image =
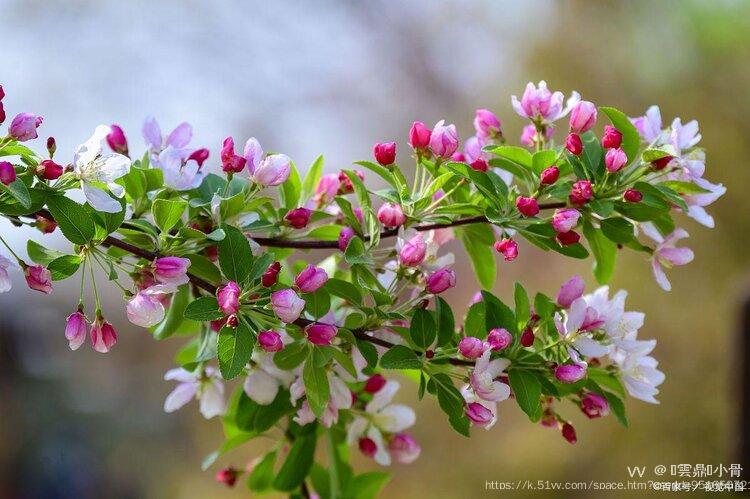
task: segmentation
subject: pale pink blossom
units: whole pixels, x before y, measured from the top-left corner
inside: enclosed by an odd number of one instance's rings
[[[177,368],[170,370],[165,374],[164,379],[178,381],[178,385],[167,397],[164,403],[164,411],[169,413],[179,409],[195,398],[200,401],[200,411],[204,418],[209,419],[215,416],[223,415],[226,411],[226,403],[224,399],[224,385],[220,375],[213,367],[206,367],[202,373],[200,371],[190,372],[182,368]]]
[[[298,319],[305,306],[305,301],[299,297],[295,291],[291,289],[284,289],[276,291],[271,294],[271,302],[273,310],[277,317],[286,323],[291,323]]]
[[[538,87],[531,82],[528,83],[520,102],[514,94],[511,99],[513,108],[519,116],[544,123],[551,123],[567,115],[571,110],[580,100],[580,95],[574,90],[563,109],[563,101],[564,97],[562,93],[558,91],[553,93],[547,88],[547,83],[543,80],[539,82]]]
[[[646,234],[658,244],[654,250],[651,261],[652,265],[652,271],[655,279],[661,288],[666,291],[671,291],[671,284],[667,278],[665,270],[675,266],[681,266],[689,263],[694,259],[694,254],[692,250],[686,247],[676,247],[677,242],[681,239],[689,237],[689,235],[685,230],[680,228],[676,229],[670,234],[665,237],[661,235],[653,224],[649,223],[645,223],[640,226]]]

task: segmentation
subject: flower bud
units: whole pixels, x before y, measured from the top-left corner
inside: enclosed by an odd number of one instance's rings
[[[573,229],[576,225],[581,215],[579,211],[575,209],[558,209],[554,214],[551,221],[552,226],[555,231],[559,233],[567,232]]]
[[[37,129],[43,122],[43,117],[24,112],[17,115],[13,119],[9,128],[9,134],[12,138],[22,142],[38,138]]]
[[[271,293],[271,303],[273,311],[279,319],[286,323],[291,323],[297,320],[305,306],[305,301],[298,296],[294,290],[290,289],[284,289]]]
[[[568,384],[574,383],[582,379],[586,376],[586,368],[577,364],[562,364],[557,367],[554,372],[555,376],[560,382]]]
[[[494,247],[497,252],[503,254],[505,261],[512,261],[516,259],[518,255],[518,245],[514,240],[510,238],[506,238],[499,241],[495,242]]]
[[[424,149],[429,146],[431,135],[431,130],[428,129],[423,122],[415,121],[412,125],[409,132],[409,137],[408,144],[414,149]]]
[[[494,418],[492,411],[488,408],[481,404],[476,402],[472,402],[467,405],[466,414],[470,421],[480,426],[487,426]]]
[[[337,329],[334,325],[319,323],[314,323],[305,327],[304,331],[307,338],[312,344],[323,346],[330,345],[332,341],[337,335]]]
[[[124,132],[120,126],[116,124],[112,124],[110,127],[110,133],[106,136],[106,140],[110,148],[115,152],[123,155],[128,156],[128,144]]]
[[[64,167],[56,163],[51,159],[41,161],[37,167],[36,172],[39,176],[47,180],[54,180],[58,178],[62,175],[64,171]]]
[[[413,267],[419,266],[423,261],[426,255],[427,245],[423,238],[419,233],[410,239],[404,244],[399,253],[399,260],[402,265]]]
[[[234,142],[232,137],[228,137],[224,140],[220,155],[222,166],[222,170],[227,173],[236,173],[240,172],[245,168],[246,164],[245,158],[236,154],[234,150]]]
[[[100,353],[108,353],[117,341],[117,334],[114,328],[111,324],[100,317],[94,323],[90,332],[91,343],[94,350]]]
[[[219,287],[216,292],[217,300],[220,309],[225,315],[229,315],[237,313],[239,309],[239,299],[241,292],[239,285],[233,281],[229,281],[228,283]]]
[[[253,175],[263,159],[264,152],[260,143],[255,137],[251,137],[246,141],[242,156],[245,158],[247,167],[250,175]]]
[[[470,164],[471,168],[477,171],[486,172],[489,170],[489,166],[487,162],[484,158],[480,157],[476,159]]]
[[[188,161],[192,160],[196,162],[200,168],[203,164],[208,158],[210,154],[209,149],[205,148],[200,148],[192,152],[188,157]]]
[[[501,131],[501,122],[494,113],[486,109],[477,109],[473,123],[477,136],[478,136],[484,139],[493,138],[499,135]]]
[[[387,381],[381,374],[375,374],[367,379],[364,387],[364,391],[368,393],[372,394],[376,393],[382,389],[385,385]]]
[[[605,155],[605,165],[608,172],[613,173],[619,171],[627,162],[627,157],[625,153],[622,149],[618,148],[612,148],[607,151]]]
[[[378,210],[377,214],[378,220],[386,227],[393,228],[404,224],[406,220],[406,216],[404,214],[400,205],[396,203],[384,203]]]
[[[571,203],[580,205],[584,204],[593,198],[593,191],[591,182],[587,180],[579,180],[573,184],[571,192],[569,199]]]
[[[267,288],[271,287],[276,284],[281,268],[282,268],[280,262],[276,261],[270,265],[264,273],[261,278],[262,285]]]
[[[421,452],[421,448],[414,438],[407,434],[400,433],[393,436],[388,446],[388,450],[394,460],[402,464],[409,464],[418,458]]]
[[[456,151],[451,157],[451,160],[457,162],[464,162],[466,161],[466,157],[464,153],[460,151]]]
[[[234,314],[228,316],[226,322],[226,326],[232,329],[236,329],[239,325],[239,321],[238,317]]]
[[[353,192],[354,188],[352,180],[351,180],[344,170],[339,172],[338,177],[339,184],[338,187],[338,194],[348,194]],[[362,180],[364,180],[364,173],[361,171],[355,170],[356,175]]]
[[[56,141],[54,137],[48,137],[46,142],[46,146],[48,153],[51,159],[53,157],[56,151]]]
[[[14,182],[17,178],[15,168],[11,163],[3,160],[0,164],[0,184],[8,185]]]
[[[595,392],[587,392],[581,399],[581,411],[590,419],[607,416],[610,411],[608,400]]]
[[[436,156],[446,159],[451,157],[458,147],[458,137],[455,125],[444,125],[444,120],[440,120],[434,127],[430,137],[430,148]]]
[[[375,442],[370,438],[364,437],[365,438],[360,438],[358,442],[358,446],[362,454],[369,458],[373,458],[377,452],[377,446]]]
[[[652,168],[653,168],[658,171],[663,169],[668,166],[668,164],[675,158],[672,156],[668,155],[653,161],[651,163]]]
[[[191,264],[190,260],[186,258],[168,256],[155,259],[153,270],[154,277],[160,282],[164,284],[180,285],[189,282],[187,271]]]
[[[640,202],[643,198],[643,194],[639,191],[635,189],[628,189],[623,193],[623,198],[626,202],[635,203]]]
[[[258,343],[263,350],[269,353],[281,351],[284,347],[281,337],[279,333],[275,331],[263,331],[258,334]]]
[[[0,100],[0,124],[4,123],[6,119],[6,114],[3,103]]]
[[[86,338],[87,334],[87,328],[88,324],[85,315],[80,310],[75,312],[68,317],[66,322],[65,335],[66,338],[69,342],[69,346],[71,350],[77,350],[82,345]]]
[[[552,185],[558,180],[559,176],[559,168],[555,166],[551,166],[546,168],[541,172],[540,177],[540,185]]]
[[[36,290],[46,294],[51,294],[53,290],[52,285],[51,273],[45,266],[39,265],[27,266],[24,267],[24,273],[27,284],[30,289]]]
[[[568,246],[577,243],[580,239],[580,235],[572,230],[567,232],[561,232],[556,235],[557,240],[561,246]]]
[[[374,145],[373,149],[373,153],[376,160],[380,165],[385,166],[389,166],[395,162],[396,154],[396,142],[388,142],[386,143],[378,143]]]
[[[138,291],[128,302],[126,306],[126,313],[129,321],[138,326],[146,328],[154,326],[163,320],[165,315],[165,309],[158,297],[145,291]]]
[[[577,438],[575,430],[573,426],[566,422],[563,426],[561,431],[562,435],[569,443],[574,444],[577,442]]]
[[[59,225],[55,221],[48,218],[40,214],[35,215],[36,221],[36,226],[42,233],[47,234],[53,233]]]
[[[557,305],[565,309],[569,308],[573,301],[579,298],[583,295],[585,284],[583,280],[580,276],[574,276],[562,285],[558,293],[556,301]]]
[[[295,284],[299,290],[305,293],[311,293],[317,290],[326,283],[329,277],[324,269],[309,264],[306,268],[299,273],[295,280]]]
[[[536,199],[531,197],[519,196],[516,200],[516,206],[518,210],[522,215],[526,217],[530,217],[534,216],[539,213],[540,210]]]
[[[604,134],[602,140],[602,147],[607,149],[612,148],[619,148],[621,144],[622,140],[622,136],[621,132],[614,127],[610,125],[606,125],[604,128]]]
[[[439,294],[450,288],[454,287],[456,283],[456,273],[452,270],[447,268],[443,268],[431,274],[427,279],[426,290],[432,294]]]
[[[484,351],[484,347],[483,342],[479,339],[475,337],[465,337],[461,339],[458,345],[458,349],[462,356],[468,359],[472,359],[473,360],[478,358],[482,355]]]
[[[289,177],[291,170],[291,161],[289,157],[283,154],[274,154],[266,157],[259,165],[256,169],[253,175],[253,179],[260,185],[265,186],[276,186],[285,182]]]
[[[573,155],[578,156],[582,153],[583,149],[583,144],[581,139],[579,135],[574,133],[570,133],[566,138],[565,142],[565,146],[568,151]]]
[[[595,125],[597,118],[597,110],[595,105],[588,101],[579,101],[573,108],[571,112],[569,121],[571,133],[572,132],[579,134],[587,131]]]
[[[300,229],[306,227],[310,220],[312,214],[312,210],[302,207],[291,210],[286,214],[284,218],[292,227],[296,229]]]
[[[338,242],[338,247],[342,252],[345,251],[350,241],[356,234],[353,228],[349,227],[343,227],[339,235]]]
[[[520,342],[521,346],[526,347],[530,347],[533,345],[535,337],[532,329],[527,327],[523,331],[520,338]]]
[[[239,474],[238,470],[237,470],[230,466],[221,470],[216,473],[215,478],[216,482],[222,483],[231,488],[235,485],[237,479]]]
[[[488,334],[487,338],[487,342],[490,347],[493,351],[501,351],[509,347],[513,340],[512,336],[510,332],[503,328],[493,328]]]

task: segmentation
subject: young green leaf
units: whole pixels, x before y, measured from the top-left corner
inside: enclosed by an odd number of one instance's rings
[[[540,402],[541,392],[541,385],[538,379],[530,372],[519,369],[510,369],[508,372],[510,386],[515,396],[517,403],[528,416],[530,420],[536,422],[541,418],[542,411]]]
[[[426,349],[430,347],[434,341],[436,336],[436,326],[431,314],[429,311],[420,308],[415,311],[410,324],[410,336],[413,343],[422,349]]]
[[[315,366],[313,359],[314,355],[310,355],[303,369],[303,379],[307,400],[311,410],[317,417],[321,416],[327,407],[330,395],[330,388],[327,375],[326,370]]]
[[[94,219],[83,206],[63,196],[50,196],[47,200],[47,205],[50,212],[58,224],[64,236],[71,242],[75,244],[84,245],[90,242],[94,236],[95,232],[95,226]]]
[[[211,321],[220,319],[224,317],[224,313],[219,308],[218,303],[216,298],[212,296],[208,296],[204,297],[201,297],[188,304],[184,313],[185,318],[201,322]]]
[[[156,199],[152,205],[152,214],[155,223],[162,233],[168,233],[180,220],[188,205],[184,200],[176,200]]]
[[[244,323],[240,322],[236,328],[225,326],[219,331],[217,352],[219,363],[220,371],[224,379],[232,379],[239,375],[242,370],[249,361],[256,341],[256,337]]]
[[[227,224],[223,224],[222,227],[226,235],[224,239],[218,243],[219,261],[221,269],[224,274],[228,279],[241,283],[249,276],[253,265],[253,257],[249,242],[245,236],[239,229]]]
[[[391,348],[380,358],[380,366],[385,369],[422,369],[422,363],[414,351],[407,347],[402,345],[397,345]]]

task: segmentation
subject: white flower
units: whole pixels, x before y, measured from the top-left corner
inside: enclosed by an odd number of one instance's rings
[[[111,152],[104,153],[103,143],[112,129],[105,125],[99,125],[95,130],[93,135],[84,143],[79,146],[74,157],[74,173],[76,178],[80,180],[84,194],[90,205],[99,212],[116,213],[122,210],[120,203],[115,200],[103,189],[96,184],[105,184],[115,196],[120,197],[124,194],[123,188],[114,181],[128,173],[131,165],[130,159],[123,155]]]
[[[622,357],[618,362],[621,372],[621,378],[628,393],[635,398],[654,404],[660,403],[654,397],[660,392],[656,387],[663,383],[665,376],[662,372],[657,369],[658,363],[653,357],[644,354],[632,353]]]
[[[167,397],[164,404],[164,412],[172,412],[182,407],[194,398],[200,400],[200,411],[205,418],[209,419],[215,416],[225,414],[226,406],[224,399],[224,386],[220,376],[214,368],[206,367],[202,377],[199,371],[192,373],[182,368],[177,368],[170,370],[165,374],[164,379],[179,381],[178,385]]]
[[[280,387],[288,388],[290,384],[294,381],[294,373],[277,368],[273,362],[273,355],[264,352],[254,351],[252,357],[255,366],[249,369],[249,374],[244,383],[244,391],[252,400],[261,405],[266,405],[271,404],[276,397]]]
[[[330,396],[328,404],[320,419],[324,427],[329,428],[338,421],[339,413],[339,409],[350,409],[352,405],[352,399],[350,390],[341,378],[333,372],[328,372],[328,377]],[[315,417],[306,399],[301,406],[293,420],[301,425],[306,425],[314,421]],[[292,405],[296,405],[296,403],[306,392],[302,376],[299,376],[290,387],[290,397]]]
[[[178,149],[169,145],[161,151],[153,162],[163,172],[164,182],[165,185],[177,191],[191,190],[199,187],[205,177],[205,173],[196,161],[187,161],[193,151],[187,148]]]
[[[470,376],[470,385],[475,395],[481,399],[490,402],[499,402],[508,399],[510,395],[510,387],[506,384],[495,380],[510,364],[509,359],[501,358],[490,361],[491,350],[487,349],[476,361],[474,370]]]
[[[17,264],[13,261],[4,256],[5,255],[0,254],[0,293],[8,292],[11,288],[12,284],[8,271],[8,269],[12,269],[17,268]]]

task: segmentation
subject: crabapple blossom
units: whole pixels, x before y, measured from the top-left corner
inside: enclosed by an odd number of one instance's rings
[[[572,132],[579,134],[586,132],[595,125],[597,118],[597,110],[595,105],[588,101],[579,101],[572,109],[570,113],[569,125]]]
[[[252,355],[252,366],[248,372],[248,377],[244,380],[243,389],[247,396],[255,402],[261,405],[269,405],[275,400],[280,389],[288,389],[295,379],[295,375],[291,372],[280,369],[276,366],[273,360],[273,354],[255,351]]]
[[[291,170],[291,160],[285,154],[274,154],[266,157],[257,167],[252,175],[253,180],[260,185],[265,186],[276,186],[285,182],[289,177]]]
[[[169,413],[179,409],[195,398],[199,400],[200,411],[204,418],[208,419],[223,415],[226,411],[226,404],[224,398],[224,385],[218,372],[213,367],[207,367],[202,371],[191,372],[181,368],[171,369],[165,374],[164,379],[170,381],[177,381],[178,385],[166,398],[164,404],[164,411]]]
[[[640,225],[645,234],[658,243],[654,251],[651,259],[652,265],[652,271],[655,279],[661,288],[666,291],[671,291],[671,284],[666,276],[665,270],[674,266],[679,266],[688,264],[693,260],[694,254],[691,249],[684,247],[676,247],[677,242],[690,236],[684,229],[677,228],[670,234],[665,237],[661,235],[654,225],[650,223],[645,223]]]
[[[187,275],[187,271],[191,264],[190,260],[186,258],[169,256],[158,258],[154,261],[153,270],[154,277],[162,284],[177,286],[188,283],[189,279]]]
[[[476,359],[481,356],[484,350],[484,346],[482,341],[478,338],[474,337],[465,337],[461,339],[458,345],[458,349],[462,356],[472,360]]]
[[[614,148],[619,148],[621,144],[622,140],[622,133],[614,127],[610,125],[605,125],[604,130],[604,134],[602,140],[602,147],[607,149]]]
[[[540,177],[540,185],[551,185],[558,181],[559,175],[559,169],[555,166],[551,166],[546,168],[541,172]]]
[[[531,197],[519,196],[516,200],[516,207],[521,214],[526,217],[532,217],[538,214],[540,210],[537,200]]]
[[[409,132],[409,138],[408,142],[411,147],[415,149],[426,149],[430,144],[430,140],[432,131],[425,126],[425,124],[419,121],[415,121],[412,125]]]
[[[284,217],[284,221],[285,219],[290,225],[296,229],[301,229],[307,226],[310,220],[312,214],[312,210],[302,207],[290,210]]]
[[[404,214],[400,205],[395,203],[384,203],[378,210],[377,215],[378,219],[385,227],[389,227],[391,228],[403,225],[406,220],[406,216]]]
[[[556,210],[552,218],[551,223],[554,230],[559,233],[569,232],[576,226],[582,214],[577,209],[569,208],[565,209],[560,209]]]
[[[612,148],[607,151],[605,155],[605,164],[606,168],[609,173],[614,173],[620,170],[627,162],[627,157],[625,153],[622,149],[618,148]]]
[[[662,134],[662,121],[660,111],[658,106],[652,106],[646,111],[645,115],[635,118],[629,118],[637,130],[642,140],[648,143],[655,142]]]
[[[446,268],[442,268],[428,276],[426,289],[428,293],[434,294],[438,294],[443,292],[450,288],[455,286],[456,282],[456,275],[453,270]]]
[[[563,383],[574,383],[582,379],[586,376],[586,367],[576,364],[564,364],[559,366],[555,370],[555,376],[557,380]]]
[[[264,287],[269,288],[276,284],[280,272],[282,267],[279,261],[274,261],[261,276],[261,282]]]
[[[69,316],[66,321],[65,334],[66,339],[69,341],[69,346],[71,350],[76,350],[84,343],[87,336],[88,323],[85,316],[82,311],[78,310]]]
[[[9,130],[9,136],[20,142],[29,141],[38,137],[37,128],[43,123],[43,118],[34,114],[23,112],[15,116],[10,125]]]
[[[341,252],[345,251],[348,245],[351,240],[356,234],[353,228],[349,227],[343,227],[340,232],[338,239],[338,247]]]
[[[237,313],[239,310],[239,297],[241,293],[241,289],[237,283],[233,281],[229,281],[227,284],[220,286],[217,290],[216,295],[219,308],[225,315],[229,315]]]
[[[107,353],[114,345],[117,341],[117,335],[116,331],[112,325],[101,317],[97,317],[92,326],[90,332],[90,337],[93,349],[100,353]]]
[[[271,293],[271,300],[272,308],[277,317],[285,323],[292,323],[298,319],[305,305],[305,301],[298,296],[294,290],[290,289],[283,289]]]
[[[116,153],[128,156],[128,144],[123,129],[119,125],[113,124],[110,126],[111,132],[105,137],[110,148]]]
[[[39,165],[36,170],[37,174],[42,178],[48,180],[55,180],[59,178],[64,172],[63,166],[58,164],[51,160],[43,160]]]
[[[403,464],[409,464],[415,461],[419,456],[421,452],[421,448],[417,441],[410,435],[405,433],[396,433],[391,439],[388,445],[388,451],[394,461]]]
[[[16,172],[14,167],[11,163],[3,160],[0,164],[0,183],[6,186],[16,181]]]
[[[516,242],[511,238],[507,238],[495,242],[494,247],[497,252],[503,255],[504,259],[507,261],[511,261],[515,260],[518,256],[518,246]]]
[[[487,343],[491,350],[496,351],[502,351],[509,347],[513,343],[513,338],[510,332],[504,328],[494,328],[488,332]]]
[[[51,294],[53,290],[51,272],[45,267],[41,265],[33,265],[31,266],[25,266],[24,271],[25,279],[29,288],[47,294]]]
[[[476,402],[471,403],[467,404],[466,415],[474,424],[481,426],[487,426],[496,417],[491,410],[480,403]]]
[[[396,158],[396,142],[388,142],[386,143],[378,143],[374,145],[373,150],[373,154],[376,160],[380,165],[384,166],[388,166],[394,163]]]
[[[117,197],[124,196],[124,187],[114,182],[130,172],[131,160],[126,156],[115,153],[103,153],[103,143],[111,131],[110,127],[100,124],[89,139],[78,147],[75,153],[73,164],[74,177],[79,180],[84,194],[90,205],[96,210],[107,213],[118,213],[122,211],[122,205],[110,196],[108,192],[97,186],[99,184],[106,184],[110,192]]]
[[[580,95],[573,90],[563,109],[563,102],[564,96],[560,91],[552,92],[548,90],[546,82],[542,79],[537,86],[530,82],[527,85],[520,101],[514,94],[511,99],[512,107],[519,116],[543,123],[551,123],[566,116],[571,110],[580,100]]]
[[[607,416],[610,411],[609,403],[605,398],[598,394],[593,392],[586,392],[581,398],[581,411],[590,419],[592,419]]]
[[[432,152],[437,156],[445,159],[449,158],[457,150],[459,142],[456,128],[454,124],[445,125],[444,120],[440,120],[433,128],[431,133],[429,146]]]
[[[314,323],[305,327],[304,332],[309,342],[315,345],[330,345],[332,341],[337,335],[337,328],[331,324]]]
[[[487,139],[488,138],[493,138],[501,133],[501,122],[494,113],[486,109],[476,109],[475,116],[473,123],[477,136]]]
[[[567,246],[578,243],[580,239],[580,235],[576,232],[571,230],[567,232],[561,232],[557,233],[556,238],[558,242],[561,246]]]
[[[581,205],[586,203],[592,199],[593,195],[593,191],[591,182],[587,180],[579,180],[573,184],[571,193],[569,197],[570,202],[574,204]]]
[[[300,291],[306,293],[311,293],[317,290],[325,284],[329,277],[325,270],[319,267],[309,265],[296,276],[295,284]]]
[[[253,175],[263,159],[264,152],[259,142],[255,137],[251,137],[246,142],[244,147],[242,156],[245,160],[250,175]]]
[[[162,321],[165,315],[165,309],[158,297],[159,291],[155,286],[138,292],[128,301],[126,308],[127,316],[130,322],[141,327],[151,327]]]
[[[578,134],[574,133],[570,133],[566,138],[565,143],[565,147],[572,155],[579,156],[583,151],[583,144],[582,140]]]
[[[573,302],[582,296],[585,288],[585,284],[583,280],[580,276],[574,276],[563,284],[558,293],[556,301],[559,306],[563,308],[569,308]]]

